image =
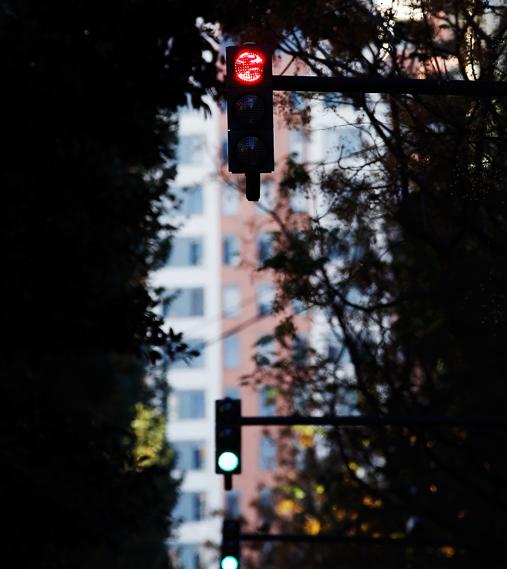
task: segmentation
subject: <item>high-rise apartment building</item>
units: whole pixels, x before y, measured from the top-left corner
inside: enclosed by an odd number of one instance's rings
[[[251,387],[240,385],[240,378],[254,370],[256,356],[268,361],[276,346],[266,342],[259,345],[257,340],[272,333],[277,321],[270,308],[277,290],[269,272],[256,270],[272,252],[272,232],[278,228],[266,210],[280,204],[291,211],[294,219],[318,212],[320,223],[326,224],[326,204],[318,197],[294,195],[280,202],[278,188],[286,157],[308,164],[309,172],[317,162],[323,168],[336,166],[338,160],[350,164],[361,145],[353,107],[341,105],[337,95],[327,94],[308,103],[294,94],[287,97],[289,113],[309,104],[311,113],[309,124],[293,120],[289,129],[281,115],[275,121],[275,173],[262,176],[261,200],[258,204],[247,201],[238,185],[242,177],[227,175],[227,128],[223,110],[212,105],[211,118],[195,111],[183,111],[180,117],[180,138],[176,187],[182,201],[180,213],[181,229],[176,236],[167,266],[153,275],[153,285],[164,288],[169,296],[177,294],[171,304],[162,307],[167,325],[185,333],[186,341],[201,351],[201,355],[187,364],[182,362],[172,365],[168,377],[172,390],[168,431],[169,438],[178,455],[178,467],[184,475],[181,496],[174,516],[182,521],[174,536],[180,569],[195,569],[212,566],[213,552],[203,547],[206,542],[220,543],[221,515],[242,516],[252,530],[261,520],[253,503],[255,499],[273,508],[270,492],[277,466],[276,432],[250,427],[243,429],[243,474],[234,477],[234,491],[224,493],[222,478],[214,473],[214,400],[223,397],[241,398],[243,415],[267,415],[277,412],[277,403],[269,386]],[[301,342],[331,355],[342,350],[324,312],[294,306],[286,308],[295,312]],[[396,19],[421,17],[405,0],[378,0],[379,8],[394,8]]]
[[[221,310],[219,201],[220,185],[217,178],[217,157],[220,141],[216,118],[206,121],[203,114],[193,111],[183,111],[180,115],[179,127],[178,174],[172,189],[177,194],[180,205],[177,216],[170,220],[181,227],[173,240],[170,254],[164,267],[152,275],[152,286],[164,289],[164,297],[172,300],[160,306],[166,325],[184,333],[186,343],[200,351],[200,356],[187,362],[179,361],[171,365],[168,377],[171,389],[169,409],[168,437],[177,455],[177,473],[183,476],[180,498],[173,517],[181,522],[175,535],[177,542],[170,548],[178,553],[179,563],[185,569],[203,566],[203,544],[208,541],[217,541],[221,520],[211,515],[222,508],[223,500],[222,481],[215,475],[212,454],[214,439],[213,424],[214,400],[222,396],[222,364],[221,345],[216,341],[221,333],[220,310]],[[214,109],[214,118],[219,110]]]
[[[176,552],[180,569],[195,569],[213,566],[213,551],[205,546],[206,542],[220,543],[221,514],[243,517],[252,530],[261,521],[253,502],[258,499],[267,506],[273,507],[270,493],[277,465],[276,429],[243,428],[243,474],[234,477],[234,491],[224,493],[222,477],[214,473],[214,400],[223,397],[241,398],[243,415],[269,415],[277,412],[277,402],[269,386],[240,386],[240,378],[254,369],[256,357],[267,362],[278,347],[270,342],[258,344],[259,339],[272,333],[278,320],[272,313],[275,285],[269,272],[256,270],[273,251],[272,232],[278,228],[267,211],[279,204],[290,212],[296,223],[318,207],[314,200],[296,194],[281,201],[277,188],[283,174],[283,165],[289,153],[297,161],[312,163],[328,157],[333,161],[339,142],[354,134],[333,112],[325,110],[325,101],[312,101],[312,122],[308,125],[288,129],[281,115],[275,121],[275,173],[263,175],[260,203],[248,202],[238,186],[242,176],[227,175],[226,123],[224,112],[213,104],[211,118],[197,111],[183,111],[180,116],[178,163],[178,175],[173,186],[181,201],[177,222],[181,223],[165,266],[152,276],[152,286],[164,288],[166,297],[172,299],[161,307],[167,326],[184,333],[186,342],[200,351],[201,355],[187,363],[177,362],[171,365],[168,376],[171,388],[168,436],[178,455],[178,471],[183,474],[182,492],[173,518],[180,520],[171,549]],[[296,314],[300,344],[326,342],[325,323],[304,307],[295,304],[286,308]],[[302,101],[291,96],[290,104],[296,112]]]

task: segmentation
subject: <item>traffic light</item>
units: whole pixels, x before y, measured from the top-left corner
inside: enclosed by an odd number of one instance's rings
[[[268,173],[274,171],[273,110],[272,79],[272,55],[268,48],[254,44],[247,44],[240,46],[231,46],[226,48],[226,69],[228,136],[228,147],[229,169],[231,173],[246,173],[247,200],[258,201],[260,194],[260,173]]]
[[[241,473],[241,400],[226,398],[215,402],[215,445],[216,461],[215,463],[216,473],[228,475],[237,474]]]
[[[222,539],[220,561],[220,569],[239,569],[241,560],[240,541],[240,523],[236,520],[229,520],[225,519],[223,522],[222,531]]]

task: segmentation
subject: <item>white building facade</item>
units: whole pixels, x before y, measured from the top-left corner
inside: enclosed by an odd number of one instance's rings
[[[220,335],[220,263],[219,186],[217,180],[217,160],[219,144],[219,130],[216,118],[206,120],[200,111],[185,111],[180,114],[179,129],[178,174],[171,187],[181,202],[177,217],[171,216],[171,221],[180,227],[172,242],[171,252],[165,266],[152,275],[151,286],[164,290],[173,300],[162,308],[166,330],[170,327],[176,332],[183,332],[185,342],[201,352],[200,356],[188,362],[180,361],[171,365],[168,375],[171,390],[167,433],[172,446],[177,454],[177,474],[182,476],[179,501],[173,515],[175,530],[170,548],[177,558],[175,565],[184,569],[196,569],[212,565],[202,544],[219,541],[220,519],[212,514],[222,508],[223,496],[222,479],[214,474],[214,401],[222,396],[220,344],[215,342],[203,349],[204,345],[215,340]],[[218,110],[214,109],[213,117],[218,116]]]
[[[216,556],[206,543],[219,544],[221,539],[221,512],[238,510],[244,515],[255,488],[254,479],[264,468],[263,445],[258,443],[257,472],[254,467],[245,468],[241,478],[253,488],[246,489],[239,479],[236,491],[226,498],[236,498],[237,504],[225,499],[222,478],[214,473],[214,401],[225,396],[240,396],[238,385],[236,395],[232,395],[231,380],[247,370],[244,366],[245,354],[240,357],[238,349],[228,350],[228,340],[241,338],[241,350],[251,351],[251,327],[232,336],[224,335],[224,329],[248,323],[252,301],[246,292],[244,279],[234,277],[240,261],[260,253],[254,243],[246,254],[244,248],[249,224],[240,220],[251,220],[256,226],[268,217],[262,210],[249,203],[219,177],[225,132],[223,116],[219,108],[210,103],[212,114],[207,118],[199,111],[184,111],[180,113],[178,175],[171,187],[182,199],[178,218],[171,217],[180,227],[172,242],[172,250],[166,265],[152,276],[151,283],[154,288],[162,288],[173,300],[162,308],[166,326],[184,334],[184,341],[201,352],[200,356],[187,363],[181,362],[172,365],[168,375],[171,391],[167,432],[170,443],[178,455],[178,471],[183,477],[179,502],[172,517],[181,522],[176,526],[170,548],[176,555],[175,566],[179,569],[201,569],[216,566]],[[347,125],[349,117],[338,117],[320,100],[312,102],[312,122],[303,128],[279,136],[277,169],[282,168],[285,156],[290,153],[299,161],[316,164],[327,157],[332,163],[343,141],[354,134]],[[313,311],[311,328],[308,332],[308,341],[321,350],[329,339],[329,324],[324,316]],[[318,199],[293,195],[290,208],[296,213],[318,213]],[[261,203],[270,208],[274,203],[277,190],[275,180],[263,183]],[[255,397],[242,388],[242,397],[246,414],[263,414]],[[244,234],[234,233],[241,246],[232,244],[229,224],[236,218]],[[250,454],[259,441],[250,441],[245,432],[244,443]],[[273,292],[263,281],[257,288],[267,287],[271,306]],[[270,309],[255,314],[269,318]],[[231,362],[229,356],[237,357],[238,362]]]

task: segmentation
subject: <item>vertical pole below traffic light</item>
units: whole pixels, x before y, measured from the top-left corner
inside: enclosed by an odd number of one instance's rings
[[[258,201],[260,198],[260,174],[256,172],[246,172],[246,196],[248,201]]]

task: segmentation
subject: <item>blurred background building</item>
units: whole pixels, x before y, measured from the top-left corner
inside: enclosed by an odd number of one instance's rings
[[[273,252],[272,232],[278,227],[270,214],[270,209],[285,208],[296,222],[319,209],[318,200],[307,195],[280,196],[279,186],[288,156],[309,166],[328,160],[333,164],[344,145],[354,144],[355,130],[346,119],[351,113],[345,108],[338,112],[334,96],[307,101],[294,94],[284,99],[275,122],[275,173],[262,176],[261,199],[258,203],[247,202],[242,185],[244,176],[227,174],[227,129],[224,110],[211,103],[211,117],[194,110],[181,110],[179,129],[178,174],[174,189],[181,203],[175,221],[180,227],[172,243],[171,252],[164,267],[152,276],[152,285],[163,289],[168,302],[162,304],[161,309],[167,326],[184,333],[185,341],[201,353],[197,358],[172,364],[167,375],[171,388],[168,435],[177,456],[177,468],[183,479],[179,501],[173,517],[180,522],[172,549],[177,552],[177,566],[182,569],[196,569],[212,566],[214,555],[209,543],[220,544],[222,515],[241,516],[251,529],[265,522],[253,502],[260,504],[260,511],[267,515],[274,506],[270,493],[278,463],[276,431],[252,427],[243,430],[243,474],[234,477],[234,491],[224,493],[222,477],[214,473],[214,401],[223,397],[241,398],[243,415],[268,415],[277,412],[276,393],[266,385],[256,388],[241,385],[241,377],[253,371],[256,361],[268,365],[277,348],[272,342],[257,342],[273,332],[279,317],[271,314],[276,288],[268,272],[256,270]],[[308,343],[333,344],[324,321],[310,309],[294,304],[286,309],[296,314],[300,349]],[[312,118],[306,125],[299,115],[304,113]]]

